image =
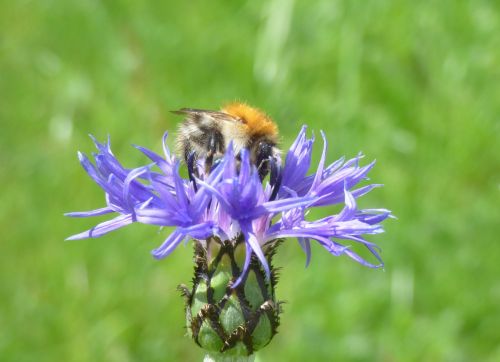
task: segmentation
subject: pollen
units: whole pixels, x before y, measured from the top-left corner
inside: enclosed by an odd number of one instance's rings
[[[260,110],[252,107],[244,103],[235,102],[226,105],[222,109],[222,111],[230,115],[238,118],[246,125],[248,133],[253,136],[267,136],[276,137],[278,133],[277,125],[273,121],[267,114]]]

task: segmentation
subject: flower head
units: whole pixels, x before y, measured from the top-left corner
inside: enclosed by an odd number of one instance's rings
[[[179,162],[170,152],[166,144],[166,133],[163,139],[164,157],[145,148],[136,147],[151,160],[151,164],[132,169],[126,169],[120,164],[111,151],[110,141],[103,145],[94,139],[98,152],[94,155],[95,165],[84,155],[79,153],[80,162],[89,175],[105,192],[106,206],[92,211],[69,213],[68,216],[79,217],[95,216],[114,212],[118,214],[115,218],[99,224],[87,231],[71,236],[70,240],[101,236],[111,231],[134,222],[163,226],[170,226],[176,228],[159,247],[152,252],[157,259],[168,255],[184,240],[188,238],[203,240],[214,237],[224,240],[237,240],[242,235],[245,242],[245,259],[239,276],[231,285],[236,288],[244,279],[254,255],[269,278],[271,273],[263,248],[265,244],[275,239],[296,238],[306,254],[306,264],[310,261],[311,254],[310,241],[315,240],[336,257],[344,254],[369,267],[381,267],[382,263],[377,246],[365,239],[364,235],[381,233],[383,229],[380,223],[391,215],[390,211],[383,209],[357,209],[356,198],[365,194],[378,185],[372,184],[356,188],[357,184],[364,179],[375,163],[359,166],[361,155],[345,162],[341,159],[326,166],[327,140],[322,132],[324,146],[320,161],[315,171],[309,174],[314,138],[307,138],[304,126],[287,153],[284,166],[281,171],[282,179],[279,189],[276,193],[268,182],[262,182],[256,168],[251,162],[248,152],[244,149],[236,155],[231,144],[219,164],[208,174],[199,171],[199,178],[193,181],[181,177],[179,173]],[[311,208],[335,204],[343,204],[342,212],[316,220],[307,220],[308,212]],[[341,242],[345,241],[356,242],[365,246],[378,260],[377,264],[369,263]],[[203,170],[203,159],[199,159],[199,169]]]

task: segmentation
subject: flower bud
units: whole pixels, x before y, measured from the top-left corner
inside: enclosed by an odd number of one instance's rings
[[[271,263],[272,258],[281,240],[274,240],[262,246],[266,258],[271,269],[271,275],[268,280],[259,260],[253,254],[248,270],[241,283],[233,288],[233,284],[238,278],[243,268],[245,249],[245,241],[241,235],[234,240],[221,241],[218,237],[212,237],[204,241],[195,241],[195,270],[192,292],[185,285],[178,286],[186,300],[186,316],[188,332],[197,344],[208,351],[222,353],[226,355],[242,356],[249,355],[268,344],[277,332],[281,302],[276,302],[274,289],[277,281],[277,274]]]

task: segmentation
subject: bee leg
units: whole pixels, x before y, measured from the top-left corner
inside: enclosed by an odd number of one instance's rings
[[[196,181],[194,176],[195,174],[195,168],[194,170],[195,162],[195,153],[193,150],[187,157],[187,164],[189,180],[193,183],[194,190],[196,193],[198,189]]]
[[[282,179],[281,165],[275,157],[271,157],[269,160],[270,168],[270,184],[272,188],[271,197],[270,195],[269,201],[274,201],[276,198],[278,194],[281,185]]]
[[[205,162],[205,168],[207,174],[211,172],[214,161],[214,156],[219,152],[223,152],[223,137],[221,133],[217,131],[216,132],[212,132],[208,135],[209,139],[207,150],[207,156]]]

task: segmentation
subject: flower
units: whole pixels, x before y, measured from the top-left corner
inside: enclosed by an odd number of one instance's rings
[[[272,171],[268,181],[262,182],[256,167],[251,163],[248,151],[244,149],[237,154],[231,144],[209,173],[205,172],[205,160],[201,157],[190,169],[189,179],[179,175],[180,162],[170,152],[166,144],[167,134],[163,137],[163,157],[143,147],[135,146],[152,162],[143,166],[131,169],[124,168],[112,153],[109,139],[104,145],[92,138],[98,151],[94,155],[94,164],[84,154],[78,153],[79,160],[88,174],[104,190],[106,206],[95,210],[66,214],[75,217],[85,217],[116,213],[114,218],[67,239],[72,240],[100,236],[134,222],[175,228],[159,247],[151,251],[154,257],[160,259],[170,254],[183,240],[194,239],[195,251],[195,271],[192,290],[183,285],[178,286],[186,300],[186,320],[188,331],[196,343],[213,354],[238,356],[249,355],[268,344],[277,332],[281,303],[275,297],[276,273],[271,259],[284,238],[296,238],[306,255],[306,266],[311,260],[311,239],[316,241],[334,256],[346,255],[366,266],[375,268],[383,265],[377,246],[365,239],[365,235],[382,233],[383,229],[380,223],[392,215],[387,209],[358,209],[356,199],[379,185],[373,184],[357,187],[367,176],[374,163],[360,167],[361,155],[347,161],[340,159],[326,166],[327,140],[321,132],[324,144],[321,158],[315,170],[310,175],[312,147],[315,138],[307,138],[305,125],[287,153],[283,168],[278,160],[271,164]],[[340,213],[313,220],[308,215],[312,208],[341,204]],[[355,253],[344,241],[359,243],[368,249],[378,261],[375,265]]]
[[[345,254],[363,265],[376,268],[383,265],[377,245],[365,240],[364,235],[382,233],[383,229],[380,223],[392,215],[387,209],[358,209],[356,199],[379,185],[372,184],[356,188],[357,184],[366,178],[374,162],[364,166],[359,165],[361,155],[347,161],[342,158],[326,166],[327,143],[325,135],[321,133],[324,144],[322,155],[315,172],[308,174],[311,164],[311,155],[314,138],[307,138],[305,125],[287,153],[281,172],[281,183],[275,191],[269,182],[261,182],[257,169],[252,164],[247,150],[242,150],[237,156],[231,144],[227,149],[225,155],[209,174],[205,174],[202,157],[198,162],[198,177],[193,181],[181,177],[179,173],[180,163],[170,152],[166,144],[167,133],[163,138],[164,157],[142,147],[136,147],[153,162],[134,169],[125,169],[112,153],[109,138],[107,144],[102,144],[93,139],[98,151],[94,156],[95,165],[83,153],[78,153],[80,162],[89,175],[105,192],[106,206],[92,211],[67,213],[69,217],[84,217],[115,213],[119,214],[114,218],[99,224],[87,231],[71,236],[68,240],[97,237],[134,222],[176,228],[159,247],[151,252],[155,258],[165,258],[184,240],[190,238],[202,241],[214,237],[224,240],[235,240],[242,235],[245,242],[245,258],[240,275],[231,285],[235,289],[244,279],[254,255],[258,259],[268,279],[272,274],[262,248],[267,242],[284,238],[296,238],[306,254],[306,266],[311,258],[310,240],[318,241],[327,251],[336,256]],[[343,207],[340,213],[315,220],[307,220],[308,211],[312,208],[343,203]],[[366,247],[378,260],[377,264],[369,263],[341,241],[357,242]]]

